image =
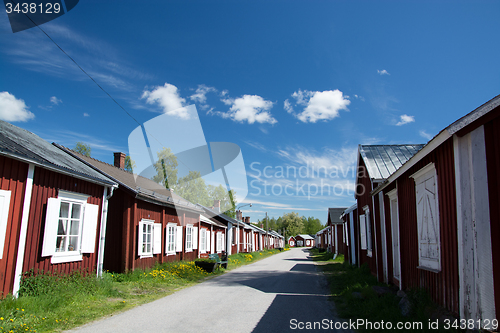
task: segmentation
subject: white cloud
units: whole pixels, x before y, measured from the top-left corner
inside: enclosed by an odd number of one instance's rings
[[[284,109],[289,113],[293,114],[294,112],[293,107],[287,98],[284,102]]]
[[[385,70],[377,70],[377,73],[380,75],[390,75],[390,73],[388,73],[388,71],[384,69]]]
[[[396,126],[401,126],[415,121],[414,116],[409,116],[405,114],[400,116],[400,120],[397,124],[396,122]]]
[[[90,115],[89,114],[85,112],[83,115],[85,117],[90,117]]]
[[[19,122],[24,122],[34,118],[36,116],[29,111],[23,99],[18,99],[13,95],[6,91],[0,93],[0,119],[5,121],[14,122],[21,121]]]
[[[298,91],[293,93],[292,95],[296,100],[296,104],[305,106],[304,110],[300,113],[295,115],[299,120],[306,123],[309,122],[314,123],[320,120],[328,120],[333,119],[339,116],[339,110],[348,110],[347,106],[351,103],[348,96],[344,96],[342,92],[338,90],[318,91],[308,91],[299,89]],[[285,108],[288,112],[293,114],[293,109],[291,105],[289,105],[287,110],[287,99],[285,102]]]
[[[274,124],[278,121],[267,111],[272,108],[273,104],[271,101],[268,101],[257,95],[245,95],[235,99],[223,99],[222,101],[227,105],[231,105],[230,110],[225,113],[220,112],[218,114],[225,118],[228,118],[238,122],[242,122],[246,121],[250,124],[256,123],[267,123]]]
[[[428,133],[424,130],[422,130],[419,132],[420,136],[421,136],[426,139],[429,140],[430,140],[434,137],[432,135]]]
[[[55,105],[57,105],[63,102],[62,101],[62,100],[57,98],[56,96],[53,96],[50,98],[50,102]]]
[[[195,94],[191,95],[190,99],[196,102],[200,103],[200,107],[203,109],[208,109],[209,107],[210,106],[206,103],[207,97],[206,99],[206,94],[210,92],[218,92],[216,91],[218,90],[213,87],[209,87],[203,84],[202,85],[198,85],[198,87],[196,90]]]
[[[146,100],[147,104],[159,104],[163,108],[163,112],[169,115],[175,116],[184,119],[189,119],[189,114],[185,108],[183,108],[186,100],[179,95],[177,87],[168,83],[165,83],[164,86],[156,86],[152,91],[146,90],[144,91],[141,98]]]

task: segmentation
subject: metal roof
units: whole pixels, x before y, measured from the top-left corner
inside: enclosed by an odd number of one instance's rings
[[[345,208],[328,208],[328,224],[338,224],[343,223],[342,219],[340,217],[342,214],[347,208],[343,207]]]
[[[307,234],[300,234],[295,237],[299,237],[299,236],[304,239],[314,240],[314,238]]]
[[[60,173],[69,174],[78,178],[101,184],[116,186],[115,182],[88,166],[84,163],[68,154],[52,144],[44,140],[37,135],[33,133],[13,125],[4,121],[0,121],[0,154],[6,156],[37,165]]]
[[[375,179],[382,180],[387,178],[399,168],[423,147],[425,144],[404,144],[402,145],[359,145],[359,152],[366,166],[370,178]]]

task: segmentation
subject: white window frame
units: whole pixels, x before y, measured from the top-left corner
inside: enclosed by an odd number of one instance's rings
[[[200,253],[206,253],[207,251],[207,229],[203,228],[200,228]]]
[[[51,256],[51,264],[79,261],[83,260],[83,253],[94,253],[97,231],[99,210],[99,206],[87,203],[89,195],[61,190],[58,190],[58,198],[48,198],[47,207],[44,229],[44,237],[42,247],[42,257]],[[60,220],[64,220],[68,221],[75,220],[79,220],[77,235],[69,235],[69,232],[64,235],[58,235],[59,224]],[[74,237],[78,235],[78,240],[73,250],[67,251],[57,251],[57,237]],[[80,218],[60,217],[60,209],[62,203],[67,203],[72,207],[75,205],[80,205]]]
[[[419,264],[418,268],[428,270],[436,273],[441,271],[440,227],[438,185],[437,174],[434,163],[430,163],[409,177],[415,180],[416,203],[417,213],[417,228],[419,251]],[[428,216],[434,216],[434,239],[425,238],[430,234],[424,235],[424,231],[429,229]],[[430,253],[431,241],[435,241],[432,246],[434,247],[433,254]],[[434,210],[433,214],[427,215],[427,209]],[[428,256],[424,256],[426,246]],[[423,204],[428,203],[428,205]]]
[[[360,214],[359,217],[359,222],[360,242],[360,246],[361,250],[367,250],[367,246],[366,229],[366,218],[365,214]]]
[[[388,196],[390,203],[391,230],[392,245],[393,267],[393,278],[397,280],[397,281],[401,281],[400,253],[400,245],[399,224],[398,201],[397,188],[385,194]]]
[[[0,190],[0,260],[3,257],[4,247],[7,230],[7,225],[8,221],[10,204],[11,196],[11,191],[5,190]]]
[[[222,232],[217,232],[216,236],[217,238],[216,247],[216,251],[217,253],[221,253],[222,249]]]
[[[165,252],[167,256],[170,255],[175,255],[176,253],[176,248],[177,224],[175,223],[168,223],[166,228],[165,245]]]
[[[193,225],[191,224],[187,224],[186,227],[186,231],[185,250],[187,252],[192,252],[193,250]]]
[[[367,256],[371,258],[373,254],[372,249],[373,251],[372,236],[372,231],[371,226],[370,213],[369,206],[367,205],[363,207],[364,212],[365,212],[366,232],[366,244]]]
[[[161,238],[162,224],[157,222],[156,224],[154,220],[144,219],[140,219],[138,227],[138,255],[141,259],[144,258],[149,258],[154,256],[152,255],[161,253]],[[151,233],[150,246],[149,250],[144,250],[144,236],[143,232],[144,226],[151,229]]]

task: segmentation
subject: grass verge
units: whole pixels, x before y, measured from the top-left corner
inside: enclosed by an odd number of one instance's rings
[[[106,272],[101,279],[97,279],[94,273],[86,274],[79,272],[63,275],[28,272],[24,274],[21,284],[20,297],[16,299],[9,295],[0,301],[0,332],[58,332],[79,326],[108,315],[123,311],[168,295],[180,289],[202,281],[209,277],[223,274],[225,269],[220,269],[210,274],[195,266],[194,262],[182,262],[176,262],[159,264],[148,270],[137,269],[127,273],[119,273]],[[228,270],[236,268],[275,254],[279,252],[278,250],[266,250],[250,253],[240,253],[229,256]]]
[[[408,316],[402,316],[399,306],[400,297],[396,296],[396,289],[378,282],[370,272],[368,266],[356,267],[344,262],[344,257],[340,254],[334,261],[333,254],[325,252],[319,253],[317,249],[311,249],[311,256],[327,277],[331,291],[331,296],[337,310],[338,315],[342,318],[355,321],[361,319],[374,324],[370,327],[366,325],[358,327],[358,331],[369,332],[378,332],[386,330],[390,326],[397,331],[397,325],[403,325],[399,331],[414,332],[449,332],[454,330],[445,330],[441,324],[438,329],[429,328],[429,323],[435,323],[440,316],[443,320],[443,311],[436,306],[425,291],[421,290],[405,292],[412,309]],[[375,286],[382,287],[377,290],[383,290],[383,293],[377,291]],[[383,326],[375,327],[383,322]],[[379,328],[384,326],[386,329]]]

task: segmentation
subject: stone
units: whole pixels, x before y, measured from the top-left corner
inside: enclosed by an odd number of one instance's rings
[[[398,306],[402,315],[406,317],[410,315],[412,311],[412,305],[408,298],[406,296],[402,298],[399,303]]]

